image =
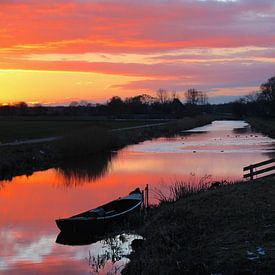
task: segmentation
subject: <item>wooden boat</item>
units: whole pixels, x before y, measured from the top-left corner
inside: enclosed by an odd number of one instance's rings
[[[142,194],[139,188],[137,188],[126,196],[110,202],[93,209],[84,212],[73,216],[68,218],[58,219],[56,221],[58,228],[62,231],[76,232],[81,231],[99,232],[104,231],[111,226],[119,222],[123,219],[129,214],[135,211],[140,209],[143,199]]]

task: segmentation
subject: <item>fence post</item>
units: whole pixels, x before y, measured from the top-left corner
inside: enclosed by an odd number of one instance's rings
[[[253,167],[251,164],[249,169],[250,173],[250,180],[253,180]]]

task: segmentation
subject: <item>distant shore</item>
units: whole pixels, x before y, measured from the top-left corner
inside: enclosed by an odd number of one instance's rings
[[[163,136],[171,136],[183,130],[191,129],[197,127],[202,126],[211,122],[213,118],[206,116],[200,116],[191,118],[187,117],[180,120],[172,120],[165,123],[160,123],[156,125],[138,128],[135,124],[133,128],[129,127],[124,130],[120,129],[115,131],[107,131],[106,128],[98,127],[97,128],[91,127],[75,131],[59,140],[45,143],[27,144],[21,144],[13,146],[4,146],[0,148],[0,180],[10,180],[14,176],[26,174],[31,174],[35,171],[48,169],[52,167],[55,167],[65,159],[99,154],[110,151],[120,149],[128,145],[137,143],[145,140]]]

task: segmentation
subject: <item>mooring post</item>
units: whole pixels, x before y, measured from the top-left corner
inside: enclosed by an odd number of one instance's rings
[[[146,186],[146,202],[147,204],[146,206],[148,209],[149,205],[149,192],[148,183]]]
[[[250,173],[250,180],[253,180],[253,167],[251,164],[249,169]]]
[[[142,190],[142,205],[144,210],[145,206],[145,202],[144,199],[145,201],[144,194],[144,190]]]

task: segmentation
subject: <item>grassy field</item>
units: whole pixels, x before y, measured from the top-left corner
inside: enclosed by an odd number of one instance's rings
[[[149,212],[145,224],[138,232],[144,236],[145,241],[140,244],[131,258],[131,262],[123,273],[128,274],[275,274],[275,178],[270,179],[260,180],[217,187],[209,190],[195,193],[191,192],[189,198],[184,191],[185,198],[179,199],[171,203],[164,203]]]
[[[136,126],[154,123],[161,123],[166,121],[160,120],[111,120],[113,119],[105,120],[98,120],[87,117],[82,118],[68,117],[36,117],[34,118],[22,117],[0,118],[0,143],[11,142],[17,140],[24,140],[36,138],[40,138],[56,136],[62,136],[70,134],[71,132],[75,132],[88,129],[94,127],[108,129],[112,129]]]

